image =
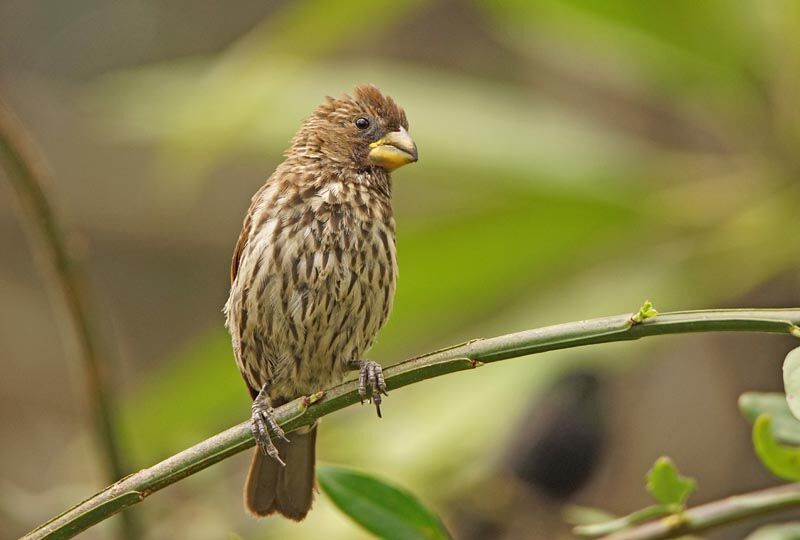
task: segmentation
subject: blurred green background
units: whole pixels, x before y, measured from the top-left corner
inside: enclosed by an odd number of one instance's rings
[[[369,356],[387,365],[440,346],[546,324],[633,311],[648,297],[660,311],[723,306],[787,307],[800,304],[798,223],[800,156],[800,3],[785,1],[627,2],[443,0],[390,1],[106,1],[1,0],[0,5],[0,91],[29,126],[51,162],[54,201],[77,230],[69,246],[85,257],[117,397],[124,452],[136,468],[147,466],[248,416],[248,396],[234,364],[220,309],[227,295],[229,260],[250,196],[270,174],[299,123],[328,95],[338,95],[361,83],[374,83],[405,107],[421,161],[394,174],[400,275],[394,312]],[[483,501],[463,502],[485,486],[528,409],[562,372],[580,366],[595,368],[607,383],[608,442],[597,472],[574,500],[622,514],[648,502],[640,479],[658,455],[668,454],[701,484],[694,503],[772,483],[751,453],[748,426],[738,415],[735,399],[742,390],[779,388],[781,359],[792,343],[784,338],[728,335],[665,338],[552,353],[456,374],[391,393],[379,422],[371,409],[354,407],[323,419],[318,449],[319,460],[361,467],[413,490],[458,531],[460,509],[491,512],[507,493],[481,490]],[[104,484],[88,424],[83,380],[73,349],[60,336],[58,318],[29,248],[8,182],[0,178],[0,537],[16,537]],[[248,456],[240,455],[170,488],[133,510],[145,524],[146,538],[367,538],[320,495],[312,513],[300,526],[280,520],[253,521],[242,509],[241,492]],[[510,537],[557,538],[559,526],[543,521],[518,525]],[[711,538],[740,538],[753,524],[716,533]],[[105,538],[113,530],[105,524],[84,537]]]

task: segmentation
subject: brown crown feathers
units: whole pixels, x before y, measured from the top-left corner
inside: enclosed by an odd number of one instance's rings
[[[317,108],[305,121],[293,139],[291,146],[285,153],[288,158],[298,157],[322,160],[346,166],[350,165],[361,169],[376,165],[369,161],[370,144],[380,140],[389,133],[408,130],[408,122],[404,110],[390,97],[383,95],[379,89],[372,85],[361,85],[354,88],[353,95],[345,94],[338,98],[326,97],[326,101]],[[364,118],[370,124],[365,128],[360,128],[354,120]],[[413,147],[413,160],[416,161],[416,148]]]

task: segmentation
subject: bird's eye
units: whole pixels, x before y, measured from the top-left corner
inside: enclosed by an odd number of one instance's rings
[[[370,125],[370,120],[364,117],[360,117],[355,120],[355,123],[356,127],[362,130],[367,129]]]

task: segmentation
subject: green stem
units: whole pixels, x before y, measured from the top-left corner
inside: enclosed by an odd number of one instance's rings
[[[573,533],[579,536],[594,538],[609,534],[626,528],[641,522],[654,519],[663,516],[673,515],[681,511],[683,507],[677,504],[660,504],[649,506],[622,517],[603,522],[586,525],[581,525],[573,527]]]
[[[113,426],[108,384],[101,356],[91,321],[87,297],[83,286],[84,280],[77,263],[66,248],[65,235],[43,187],[50,183],[44,161],[29,135],[6,104],[0,99],[0,159],[19,201],[23,223],[43,254],[42,260],[46,261],[46,276],[52,279],[53,288],[60,291],[71,327],[75,334],[84,370],[94,427],[105,461],[105,476],[110,482],[120,477],[126,472]],[[133,522],[127,516],[123,523],[123,534],[128,538],[137,537]]]
[[[702,532],[721,525],[728,524],[764,514],[778,511],[793,506],[800,506],[800,482],[749,493],[733,496],[689,509],[683,512],[606,536],[598,540],[660,540],[680,537],[689,534]]]
[[[639,339],[648,336],[681,333],[718,331],[759,332],[791,334],[797,332],[797,325],[800,321],[800,309],[780,310],[715,310],[666,313],[634,323],[630,314],[588,320],[552,326],[486,339],[478,339],[411,359],[384,369],[388,389],[394,389],[445,374],[474,368],[490,362],[542,352],[591,344]],[[30,532],[24,539],[61,539],[68,538],[120,511],[141,501],[150,494],[254,445],[248,420],[148,468],[127,477]],[[277,409],[276,416],[279,423],[287,432],[312,423],[318,418],[359,402],[356,382],[351,381],[309,398],[299,398]]]

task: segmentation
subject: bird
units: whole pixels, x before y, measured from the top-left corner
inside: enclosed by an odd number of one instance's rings
[[[223,310],[236,362],[252,398],[252,431],[257,444],[245,485],[245,508],[258,518],[276,513],[296,521],[304,519],[313,503],[315,454],[317,423],[292,433],[290,440],[275,420],[274,408],[302,396],[308,396],[343,380],[348,372],[357,369],[360,400],[371,399],[380,418],[382,395],[389,395],[379,362],[362,359],[391,312],[398,272],[394,217],[391,203],[393,170],[418,160],[417,147],[409,134],[405,111],[373,85],[360,85],[337,98],[328,97],[302,123],[284,154],[285,158],[252,198],[232,257],[230,294]]]
[[[567,537],[562,509],[588,484],[603,458],[609,427],[606,420],[607,396],[607,382],[602,374],[588,367],[580,367],[564,373],[540,396],[530,401],[524,414],[507,439],[498,446],[501,451],[483,479],[449,503],[458,527],[457,536],[466,540],[494,539],[555,538]],[[493,493],[496,497],[486,498],[485,493]]]
[[[605,411],[606,388],[604,379],[596,372],[587,368],[581,368],[563,374],[542,397],[530,405],[529,411],[516,432],[515,441],[508,445],[509,449],[505,464],[509,473],[523,483],[557,503],[564,503],[587,484],[601,459],[607,438]]]

